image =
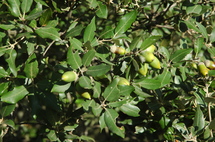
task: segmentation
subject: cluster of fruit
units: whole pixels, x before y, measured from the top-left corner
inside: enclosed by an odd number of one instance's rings
[[[205,60],[207,61],[201,62],[198,64],[198,69],[200,73],[204,76],[208,75],[209,70],[215,70],[215,63],[214,62],[210,60]]]
[[[148,70],[148,66],[150,66],[156,69],[161,69],[161,64],[158,58],[153,54],[156,49],[157,48],[153,45],[150,46],[146,49],[140,52],[139,56],[141,63],[139,70],[139,73],[145,76],[147,74]]]

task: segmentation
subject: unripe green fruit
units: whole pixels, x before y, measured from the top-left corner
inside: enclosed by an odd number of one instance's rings
[[[153,61],[149,63],[150,66],[156,69],[161,69],[161,65],[160,62],[156,56]]]
[[[119,85],[125,85],[129,86],[130,84],[130,82],[126,79],[122,77],[119,77],[118,84]]]
[[[206,76],[208,74],[209,70],[205,65],[203,62],[200,62],[198,65],[198,69],[200,73],[204,76]]]
[[[146,51],[150,51],[148,52],[154,53],[154,52],[156,49],[155,45],[153,45],[149,46],[149,47],[144,50]]]
[[[81,94],[81,96],[87,99],[91,99],[91,94],[90,96],[89,92],[85,92]]]
[[[77,80],[78,76],[77,75],[74,71],[68,71],[63,74],[61,79],[66,82],[71,82]]]
[[[117,45],[114,45],[110,47],[112,49],[110,49],[112,53],[123,55],[127,53],[125,49],[126,48],[115,46]]]
[[[212,70],[214,70],[215,68],[215,63],[214,62],[210,60],[207,60],[204,62],[206,67]]]
[[[148,71],[148,65],[149,64],[145,63],[142,65],[141,63],[141,67],[138,71],[141,75],[146,76],[146,75]]]
[[[141,53],[141,54],[144,58],[146,62],[150,63],[151,62],[155,59],[155,57],[153,53],[148,51],[144,51],[142,52]]]

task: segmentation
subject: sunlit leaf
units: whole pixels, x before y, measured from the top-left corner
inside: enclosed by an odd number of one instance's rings
[[[78,69],[82,64],[82,62],[81,57],[80,57],[78,52],[73,53],[72,48],[73,47],[69,47],[67,54],[67,61],[70,66],[74,69]]]
[[[152,89],[153,90],[157,89],[161,87],[161,81],[160,80],[150,79],[138,79],[140,80],[136,80],[135,83],[135,84],[147,89]]]
[[[132,24],[135,20],[137,15],[137,11],[134,11],[130,12],[126,14],[120,19],[118,24],[115,30],[115,36],[116,36],[125,32],[130,28]]]
[[[35,30],[35,31],[40,37],[44,38],[48,38],[52,40],[60,40],[60,36],[57,29],[53,27],[41,27]]]
[[[12,15],[16,17],[19,17],[21,15],[20,8],[20,0],[7,0],[9,4],[9,8],[10,10]]]
[[[91,81],[87,76],[81,76],[79,79],[79,83],[81,87],[87,89],[91,89],[92,88]]]
[[[92,77],[101,76],[107,73],[111,68],[111,66],[110,65],[100,64],[102,65],[97,65],[89,67],[86,73],[89,75],[94,76]]]
[[[193,125],[195,129],[197,132],[201,130],[205,127],[205,120],[204,115],[200,108],[200,106],[197,106],[197,108],[194,119]]]
[[[104,98],[108,101],[116,101],[120,96],[119,92],[120,92],[118,88],[117,87],[117,81],[115,78],[112,83],[105,88],[105,90],[102,95],[103,95]]]
[[[13,90],[6,93],[1,96],[1,101],[12,104],[15,104],[16,103],[25,97],[28,93],[27,89],[23,86],[17,86],[19,87],[15,87]]]
[[[87,66],[91,64],[89,63],[91,63],[93,58],[94,58],[96,52],[94,51],[96,50],[90,50],[85,54],[84,55],[82,59],[82,62],[84,66]]]
[[[100,83],[95,81],[94,83],[95,83],[94,87],[93,88],[93,96],[94,98],[98,98],[100,96],[101,92],[101,84]]]
[[[187,15],[188,14],[195,13],[196,14],[200,14],[201,10],[202,10],[202,6],[200,5],[193,5],[195,6],[190,6],[186,8]]]
[[[32,5],[33,1],[34,0],[23,0],[21,4],[21,9],[23,14],[29,12],[30,9]]]
[[[129,104],[125,104],[121,106],[120,109],[122,112],[130,116],[136,117],[139,116],[140,109],[136,106]]]
[[[191,52],[192,52],[193,49],[189,48],[187,49],[181,49],[176,51],[170,56],[170,60],[173,62],[178,62],[185,58],[185,56]]]
[[[98,17],[106,19],[108,14],[108,10],[106,5],[104,4],[101,3],[103,2],[98,2],[98,6],[97,9],[96,14]]]
[[[91,21],[91,22],[86,28],[84,32],[84,38],[83,36],[84,40],[84,42],[85,44],[88,40],[90,42],[94,39],[96,27],[95,22],[95,16]]]
[[[58,92],[59,93],[66,92],[66,90],[68,90],[71,85],[71,83],[66,83],[68,84],[54,84],[53,89],[52,87],[51,92]]]
[[[144,40],[143,41],[140,48],[143,50],[145,50],[145,49],[153,44],[161,38],[161,36],[151,36],[149,37]]]
[[[124,134],[125,135],[123,131],[123,130],[120,129],[116,124],[116,119],[118,116],[118,114],[115,110],[111,109],[106,109],[104,115],[104,119],[107,126],[112,132],[123,138],[124,138]]]
[[[4,68],[0,66],[0,78],[5,77],[9,76],[8,75],[8,71],[7,73]]]

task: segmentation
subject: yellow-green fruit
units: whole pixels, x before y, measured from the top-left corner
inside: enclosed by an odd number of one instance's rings
[[[200,73],[204,76],[206,76],[208,74],[209,70],[205,65],[203,62],[200,62],[198,65],[198,69]]]
[[[155,57],[153,53],[148,51],[144,51],[142,52],[141,53],[141,54],[144,58],[146,62],[150,63],[151,62],[155,59]]]
[[[124,55],[126,52],[125,48],[119,47],[117,47],[117,49],[115,53],[117,54]]]
[[[78,76],[77,75],[74,71],[68,71],[63,74],[61,79],[66,82],[71,82],[77,80]]]
[[[204,62],[206,67],[212,70],[214,70],[215,68],[215,63],[214,62],[210,60],[207,60]]]
[[[154,52],[156,49],[155,45],[153,45],[149,46],[149,47],[144,50],[146,51],[150,51],[148,52],[154,53]]]
[[[90,96],[89,92],[85,92],[81,94],[81,96],[87,99],[91,99],[91,94]]]
[[[196,64],[197,63],[191,63],[191,66],[195,69],[197,69],[198,68]]]
[[[142,65],[141,63],[141,68],[139,69],[139,73],[144,76],[146,76],[146,75],[148,71],[148,65],[149,64],[145,63]]]
[[[118,81],[118,85],[128,85],[129,87],[130,83],[127,79],[126,79],[122,77],[120,77]]]
[[[156,56],[153,61],[149,63],[150,66],[156,69],[161,69],[161,65],[160,62]]]

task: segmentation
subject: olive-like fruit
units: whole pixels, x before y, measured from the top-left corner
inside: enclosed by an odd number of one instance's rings
[[[144,63],[143,66],[141,63],[141,67],[138,71],[141,75],[146,76],[146,75],[148,71],[148,63]]]
[[[117,45],[114,45],[110,47],[112,49],[110,49],[112,53],[123,55],[127,53],[125,48],[116,46]]]
[[[148,52],[154,53],[154,52],[156,49],[155,45],[153,45],[149,46],[149,47],[144,50],[146,51],[150,51]]]
[[[149,63],[150,66],[156,69],[161,69],[161,65],[159,60],[156,56],[153,61]]]
[[[91,99],[91,96],[89,92],[85,92],[81,94],[81,96],[87,99]]]
[[[212,70],[215,70],[215,63],[214,62],[210,60],[207,60],[204,62],[206,67]]]
[[[122,77],[119,77],[118,80],[118,85],[123,85],[121,86],[125,85],[129,86],[130,84],[130,82],[126,79]]]
[[[72,71],[68,71],[64,73],[61,78],[63,81],[68,82],[76,81],[78,77],[79,76],[75,73],[77,72]]]
[[[198,69],[200,73],[204,76],[206,76],[208,74],[209,70],[205,65],[203,62],[200,62],[198,65]]]
[[[143,56],[146,62],[150,63],[151,62],[155,59],[155,57],[153,53],[148,51],[143,51],[142,53],[141,51],[141,56]]]

